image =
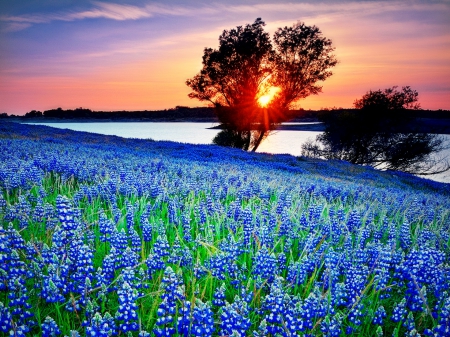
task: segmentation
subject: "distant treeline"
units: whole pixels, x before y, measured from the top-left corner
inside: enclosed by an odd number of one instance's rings
[[[140,111],[95,111],[85,108],[78,108],[65,110],[61,108],[47,110],[43,112],[34,110],[28,112],[23,116],[9,115],[6,113],[0,113],[0,118],[14,117],[27,118],[70,119],[95,119],[112,120],[127,119],[150,120],[170,120],[197,119],[206,119],[211,120],[216,119],[214,108],[208,107],[197,107],[191,108],[183,106],[176,106],[175,108],[163,110],[152,111],[148,110]],[[325,114],[341,113],[352,109],[332,108],[334,109],[312,110],[308,110],[298,109],[293,120],[300,119],[316,119]],[[450,110],[410,110],[412,117],[417,118],[444,119],[450,119]]]
[[[191,108],[178,106],[173,109],[153,111],[143,110],[145,111],[94,111],[84,108],[79,108],[71,110],[64,110],[60,108],[48,110],[43,112],[34,110],[25,114],[25,118],[41,118],[76,119],[143,119],[147,120],[156,119],[172,119],[195,118],[203,119],[206,118],[215,118],[214,112],[212,108],[204,107]]]

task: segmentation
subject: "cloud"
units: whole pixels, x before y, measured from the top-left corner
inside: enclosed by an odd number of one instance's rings
[[[140,8],[136,6],[115,4],[97,2],[94,4],[98,7],[90,10],[75,13],[66,15],[63,19],[70,21],[78,19],[93,18],[103,18],[122,21],[123,20],[135,20],[152,16],[151,12],[144,8]]]
[[[22,30],[27,28],[31,26],[32,25],[31,23],[19,22],[8,22],[6,23],[5,23],[1,30],[5,32],[13,32]]]
[[[301,13],[302,17],[316,17],[320,15],[340,13],[360,15],[367,15],[390,11],[397,11],[407,9],[413,9],[417,11],[434,9],[435,10],[444,9],[448,10],[448,6],[444,3],[429,3],[419,2],[407,3],[400,1],[387,2],[383,1],[364,2],[359,1],[343,2],[299,3],[270,3],[246,5],[225,5],[221,3],[213,3],[209,5],[195,6],[171,6],[154,2],[141,6],[126,5],[102,2],[93,2],[92,7],[86,10],[59,12],[61,13],[29,14],[10,16],[5,15],[0,16],[0,20],[6,23],[6,30],[12,31],[26,28],[33,24],[46,23],[53,21],[73,21],[77,20],[101,18],[119,21],[143,19],[159,15],[172,16],[205,16],[226,13],[252,14],[259,15],[263,13]]]

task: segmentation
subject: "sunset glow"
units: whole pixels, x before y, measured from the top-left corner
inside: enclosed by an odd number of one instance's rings
[[[258,98],[258,102],[261,107],[266,107],[272,100],[275,96],[281,89],[278,87],[271,87],[266,91],[268,92]]]
[[[180,105],[193,107],[207,104],[188,98],[190,90],[184,83],[201,69],[202,55],[205,47],[218,48],[218,36],[226,29],[253,22],[258,16],[266,22],[265,30],[272,36],[278,27],[290,26],[297,21],[318,26],[326,37],[332,40],[339,63],[333,70],[333,76],[321,83],[322,93],[298,101],[298,107],[309,109],[336,107],[351,108],[354,100],[362,96],[365,92],[395,86],[410,86],[419,92],[419,101],[423,109],[450,109],[450,64],[447,59],[450,54],[450,2],[415,0],[413,6],[403,1],[353,1],[289,2],[262,0],[252,0],[245,3],[235,0],[224,2],[208,2],[197,0],[163,2],[158,0],[137,0],[133,5],[102,1],[57,2],[49,1],[36,2],[25,0],[20,2],[6,1],[0,2],[0,112],[22,115],[31,110],[45,110],[58,107],[67,108],[85,107],[95,110],[145,110],[168,109]],[[258,103],[265,106],[271,99],[263,94]]]

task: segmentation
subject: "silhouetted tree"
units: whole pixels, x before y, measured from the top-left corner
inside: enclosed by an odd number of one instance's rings
[[[302,146],[303,155],[322,158],[344,160],[355,164],[366,165],[391,170],[397,170],[410,173],[423,175],[440,173],[450,169],[449,162],[444,158],[436,158],[436,153],[446,148],[446,143],[443,137],[435,134],[412,132],[410,124],[413,120],[410,109],[419,109],[418,98],[418,93],[408,86],[399,91],[396,86],[384,90],[370,91],[354,102],[355,110],[324,113],[321,118],[325,125],[325,132],[316,138],[316,142],[308,142]]]
[[[40,111],[33,110],[25,114],[25,117],[30,118],[43,117],[43,113]]]
[[[309,95],[321,93],[321,87],[316,84],[332,75],[329,69],[336,65],[337,61],[332,53],[334,49],[330,40],[323,37],[321,31],[316,27],[298,23],[291,27],[279,28],[274,35],[274,46],[264,29],[265,23],[259,18],[252,25],[248,24],[244,27],[240,26],[230,30],[224,30],[220,36],[218,49],[205,48],[203,58],[203,66],[200,73],[185,82],[192,90],[188,97],[212,103],[219,120],[225,129],[213,140],[216,144],[230,146],[255,151],[265,137],[281,123],[292,118],[291,108],[296,101]]]

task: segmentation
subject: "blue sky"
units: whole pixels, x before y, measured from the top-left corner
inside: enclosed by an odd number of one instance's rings
[[[204,104],[187,98],[189,90],[183,82],[200,71],[203,47],[218,47],[218,37],[223,30],[250,23],[260,16],[266,23],[266,30],[272,34],[277,28],[302,21],[309,25],[317,25],[336,47],[336,55],[340,62],[334,70],[334,75],[323,83],[323,93],[299,102],[299,107],[316,109],[323,107],[351,107],[354,100],[370,89],[409,85],[419,91],[419,99],[424,109],[450,109],[450,1],[229,1],[225,2],[189,1],[24,1],[0,1],[0,112],[22,114],[33,109],[42,110],[58,107],[73,108],[81,106],[99,110],[165,109],[180,105],[199,106]]]

